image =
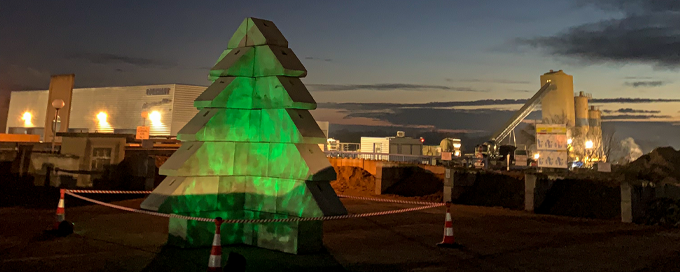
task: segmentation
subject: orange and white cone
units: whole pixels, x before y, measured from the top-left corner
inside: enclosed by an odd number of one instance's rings
[[[221,250],[221,240],[220,229],[222,222],[222,218],[218,217],[215,221],[216,228],[210,256],[209,260],[208,269],[209,272],[215,272],[222,271],[221,264],[222,251]]]
[[[446,214],[444,230],[444,234],[443,241],[437,244],[437,246],[444,247],[459,247],[459,246],[455,241],[453,228],[453,224],[451,215],[450,210],[451,203],[447,201],[446,206]]]
[[[56,212],[55,222],[53,227],[54,231],[58,229],[60,224],[65,220],[65,205],[64,201],[65,189],[60,189],[60,198]]]

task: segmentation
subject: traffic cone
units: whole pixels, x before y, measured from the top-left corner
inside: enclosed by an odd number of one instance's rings
[[[451,203],[447,201],[446,206],[446,214],[443,241],[437,244],[437,246],[443,247],[456,248],[460,246],[460,245],[455,242],[453,227],[452,217],[451,216],[450,209]]]
[[[221,259],[222,255],[221,248],[221,242],[220,229],[222,222],[222,218],[218,217],[215,220],[216,228],[210,256],[209,260],[208,269],[209,272],[215,272],[222,271],[221,264]]]
[[[61,223],[61,222],[65,221],[65,210],[64,201],[65,189],[60,189],[60,198],[56,212],[55,222],[53,228],[54,230],[58,230]]]

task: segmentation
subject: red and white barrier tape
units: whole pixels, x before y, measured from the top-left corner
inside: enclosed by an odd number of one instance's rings
[[[416,201],[396,200],[392,199],[374,198],[363,197],[344,195],[338,195],[338,197],[343,198],[347,198],[351,199],[362,200],[380,202],[395,203],[402,204],[423,205],[434,205],[439,204],[441,203],[435,202],[428,202]]]
[[[345,195],[338,195],[338,197],[343,198],[380,202],[395,203],[401,204],[424,205],[429,205],[438,204],[435,202],[411,201],[389,199],[364,197]],[[67,189],[64,191],[82,194],[150,194],[154,191],[130,191],[108,190],[75,190]]]
[[[403,203],[401,204],[427,203],[425,206],[380,212],[331,216],[315,217],[298,217],[275,219],[231,219],[223,220],[223,223],[271,223],[284,222],[334,220],[354,218],[359,218],[375,216],[395,214],[421,210],[444,206],[444,203],[414,202],[410,203]],[[89,198],[76,194],[76,190],[66,190],[65,193],[80,199],[104,206],[125,211],[170,218],[178,218],[182,219],[206,222],[214,222],[215,219],[211,218],[194,217],[175,214],[169,214],[149,211],[121,206],[100,201]],[[387,200],[385,199],[381,199],[361,198],[364,200]],[[103,191],[107,193],[111,191]]]
[[[154,191],[127,191],[107,190],[75,190],[67,189],[64,191],[69,192],[85,194],[150,194]]]

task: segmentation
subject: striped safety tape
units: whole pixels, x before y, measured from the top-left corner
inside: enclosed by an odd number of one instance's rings
[[[360,200],[391,203],[405,204],[420,205],[430,205],[437,204],[437,202],[410,201],[379,198],[374,198],[364,197],[345,195],[337,195],[341,198],[346,198]],[[131,191],[109,190],[72,190],[68,189],[65,191],[74,193],[85,194],[150,194],[154,191]]]
[[[274,223],[285,222],[308,221],[321,221],[370,217],[375,216],[396,214],[427,209],[444,206],[444,203],[437,203],[419,202],[422,203],[429,203],[423,206],[410,208],[386,211],[369,213],[330,216],[316,217],[298,217],[274,219],[235,219],[223,220],[223,223],[233,224],[236,223]],[[96,200],[76,194],[75,190],[67,190],[66,194],[97,204],[108,207],[125,211],[156,216],[170,218],[178,218],[188,220],[207,222],[214,222],[215,219],[211,218],[205,218],[155,212],[121,206]]]
[[[73,190],[67,189],[66,192],[80,193],[83,194],[150,194],[154,191],[128,191],[108,190]]]

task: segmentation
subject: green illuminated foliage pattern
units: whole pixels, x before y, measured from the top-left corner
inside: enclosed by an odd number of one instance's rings
[[[160,173],[169,176],[142,205],[146,208],[177,214],[213,218],[218,216],[227,219],[251,219],[305,217],[346,214],[346,210],[328,183],[335,178],[335,172],[318,145],[326,142],[325,136],[308,111],[316,108],[316,103],[298,77],[306,76],[306,70],[292,51],[287,46],[287,41],[271,22],[247,17],[241,25],[208,75],[213,84],[195,100],[194,104],[200,111],[177,135],[184,143],[161,168]],[[321,248],[322,222],[287,222],[259,224],[225,224],[222,228],[222,244],[242,243],[294,253]],[[206,246],[212,243],[214,224],[171,218],[169,228],[169,243],[181,246]]]

